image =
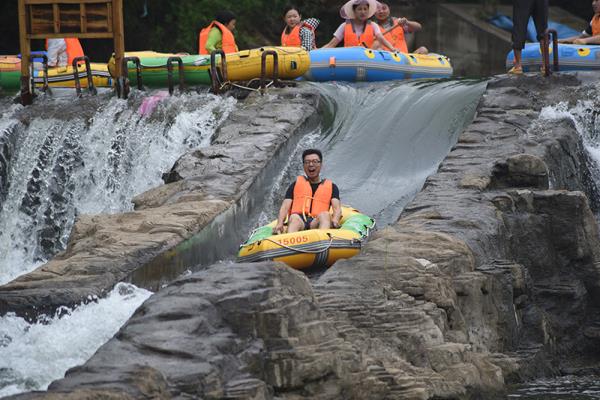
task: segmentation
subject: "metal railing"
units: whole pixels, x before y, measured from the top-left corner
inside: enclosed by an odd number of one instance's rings
[[[167,59],[167,72],[168,86],[169,94],[172,95],[174,91],[173,76],[173,62],[178,62],[178,67],[179,85],[180,91],[184,91],[184,68],[182,58],[173,56]]]
[[[262,52],[261,61],[260,89],[260,90],[263,95],[266,88],[266,63],[268,56],[273,56],[273,66],[272,81],[275,86],[279,86],[279,67],[278,69],[279,64],[278,55],[276,51],[270,50]]]
[[[79,75],[79,62],[83,61],[85,63],[87,82],[87,87],[90,94],[96,95],[97,91],[94,85],[93,80],[92,72],[89,58],[86,56],[80,56],[82,57],[77,57],[73,60],[72,64],[75,83],[76,92],[78,97],[81,97],[81,85]]]
[[[130,85],[128,63],[130,61],[134,63],[136,67],[136,82],[138,90],[143,90],[142,76],[141,67],[141,63],[139,57],[133,56],[129,57],[124,57],[122,64],[123,68],[122,69],[125,75],[117,78],[116,84],[117,96],[120,98],[127,99],[130,92]]]
[[[552,38],[553,50],[553,71],[558,73],[559,69],[559,57],[558,38],[558,34],[556,30],[552,29],[545,30],[544,36],[541,43],[542,50],[543,72],[546,77],[550,76],[552,72],[550,68],[550,59],[549,52],[550,38]]]
[[[47,55],[42,52],[32,52],[29,57],[30,63],[31,88],[30,92],[32,96],[34,95],[35,87],[34,59],[35,58],[42,58],[43,72],[43,83],[42,92],[46,92],[49,86],[48,79],[48,59]]]
[[[138,56],[132,56],[130,57],[124,57],[123,62],[123,67],[124,71],[126,71],[127,76],[129,76],[128,71],[128,62],[130,61],[134,63],[136,68],[136,83],[138,90],[143,90],[143,84],[142,75],[141,62]]]
[[[221,82],[227,82],[228,78],[226,58],[226,53],[222,50],[215,50],[211,52],[210,59],[210,64],[211,92],[215,94],[219,93],[221,89]],[[220,54],[221,60],[221,69],[220,71],[221,75],[219,78],[219,71],[216,64],[216,56]]]

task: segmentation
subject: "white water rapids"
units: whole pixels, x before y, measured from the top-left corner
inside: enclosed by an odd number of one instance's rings
[[[20,318],[10,314],[0,318],[0,397],[35,390],[44,390],[52,381],[62,378],[65,371],[71,367],[83,364],[99,347],[111,338],[141,304],[150,296],[151,292],[141,289],[129,284],[119,283],[106,298],[98,300],[72,310],[66,309],[59,310],[57,316],[44,318],[38,322],[31,324]]]
[[[581,137],[584,145],[588,153],[596,163],[596,170],[600,164],[600,100],[584,100],[578,101],[576,105],[571,106],[566,102],[561,102],[555,105],[544,107],[541,111],[539,116],[540,120],[554,120],[567,119],[572,121]],[[593,178],[600,184],[600,175]]]
[[[216,127],[225,119],[236,104],[235,99],[195,93],[164,99],[150,116],[141,116],[129,102],[111,97],[94,112],[91,118],[77,117],[65,119],[60,115],[63,107],[70,107],[63,99],[47,100],[46,107],[55,110],[53,115],[33,118],[27,126],[20,124],[14,111],[5,113],[0,121],[0,128],[11,126],[13,131],[4,133],[16,136],[13,155],[8,168],[8,193],[0,211],[0,284],[7,283],[18,276],[34,269],[57,252],[64,249],[77,214],[115,213],[132,210],[132,197],[162,183],[161,174],[169,170],[178,157],[190,149],[209,144]]]

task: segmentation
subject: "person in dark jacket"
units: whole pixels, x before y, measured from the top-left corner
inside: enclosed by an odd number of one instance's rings
[[[548,25],[548,0],[513,0],[513,29],[512,36],[514,55],[514,66],[509,70],[509,74],[523,74],[521,59],[521,54],[525,43],[529,18],[533,18],[537,34],[537,38],[541,43]]]

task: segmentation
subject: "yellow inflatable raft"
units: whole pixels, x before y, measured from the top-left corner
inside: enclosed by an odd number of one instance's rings
[[[48,71],[48,81],[50,87],[62,87],[75,88],[75,83],[74,70],[72,66],[65,67],[49,68]],[[96,63],[90,63],[93,84],[97,87],[111,87],[113,82],[107,68],[106,64]],[[82,88],[87,88],[88,84],[86,71],[84,64],[78,68],[78,73],[80,84]],[[37,86],[42,86],[44,81],[43,76],[43,71],[36,70],[35,72],[34,81]]]
[[[21,59],[15,56],[0,56],[0,87],[7,89],[19,90],[20,86],[20,79]],[[53,67],[48,68],[48,83],[50,87],[64,87],[75,88],[75,83],[74,70],[72,66],[66,67]],[[108,71],[106,64],[96,63],[90,63],[93,84],[97,87],[108,87],[112,86],[112,79]],[[34,62],[34,70],[33,77],[36,87],[42,87],[44,83],[44,75],[41,63]],[[87,88],[87,78],[85,66],[83,65],[78,68],[78,73],[81,87]]]
[[[295,79],[305,74],[308,70],[310,66],[310,57],[308,52],[302,48],[292,47],[263,47],[258,49],[246,50],[226,55],[228,79],[232,81],[245,81],[261,77],[261,61],[263,53],[267,51],[274,51],[278,56],[278,71],[280,79]],[[272,77],[273,72],[273,57],[269,55],[266,60],[266,78]]]
[[[318,230],[318,229],[274,235],[272,231],[276,224],[276,220],[252,232],[248,240],[240,246],[237,262],[254,262],[270,260],[281,261],[296,269],[306,269],[312,267],[330,266],[340,259],[351,258],[359,253],[363,243],[369,235],[375,224],[373,219],[346,205],[342,210],[341,228],[337,229]]]

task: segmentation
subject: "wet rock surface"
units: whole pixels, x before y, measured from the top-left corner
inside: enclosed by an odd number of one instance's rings
[[[318,96],[311,92],[294,89],[282,89],[264,96],[256,95],[250,96],[219,129],[213,146],[184,155],[168,175],[167,184],[142,194],[133,199],[136,211],[114,215],[81,215],[74,226],[66,250],[36,270],[0,287],[0,315],[10,312],[32,319],[43,313],[51,314],[59,307],[76,305],[96,296],[105,296],[117,282],[130,280],[142,268],[150,263],[166,264],[162,260],[156,261],[157,257],[191,239],[209,225],[216,217],[232,207],[251,186],[274,155],[293,135],[303,132],[306,124],[315,119]],[[180,267],[188,260],[176,261]],[[183,270],[195,266],[189,263]]]
[[[141,366],[154,371],[168,383],[168,398],[193,398],[216,399],[230,398],[253,399],[271,398],[276,393],[293,398],[292,394],[318,399],[364,399],[385,391],[384,386],[371,378],[361,363],[361,354],[348,342],[343,340],[319,308],[309,282],[305,275],[280,263],[217,265],[188,277],[180,279],[161,291],[140,307],[127,325],[87,364],[70,372],[73,378],[54,383],[49,391],[57,393],[69,393],[73,390],[121,391],[133,398],[139,398],[139,385],[129,385],[122,379]],[[157,384],[144,394],[148,399],[160,395],[163,386]]]
[[[600,237],[594,216],[597,188],[589,176],[589,160],[573,123],[537,120],[542,105],[585,98],[588,94],[571,76],[550,78],[526,77],[493,80],[480,103],[476,119],[460,137],[456,146],[395,224],[376,232],[359,256],[338,262],[312,283],[302,274],[277,263],[219,264],[176,281],[146,301],[127,324],[84,365],[69,370],[64,379],[54,382],[47,392],[14,396],[20,399],[55,398],[84,392],[88,398],[113,398],[295,399],[456,399],[501,396],[506,384],[534,377],[597,366],[599,358]],[[179,165],[217,162],[205,153],[181,159]],[[151,200],[166,205],[174,196],[162,193]],[[176,174],[185,181],[187,168]]]

